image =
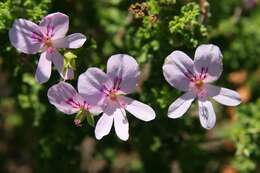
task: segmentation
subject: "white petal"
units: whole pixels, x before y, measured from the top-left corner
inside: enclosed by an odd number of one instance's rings
[[[199,105],[199,114],[200,122],[203,128],[204,127],[206,129],[210,129],[214,127],[216,122],[216,117],[213,106],[212,106],[211,102],[207,101],[201,102],[202,101],[198,101]]]
[[[186,93],[173,102],[170,106],[168,112],[168,116],[169,118],[173,118],[173,119],[181,117],[189,108],[194,100],[195,97],[193,93],[192,92],[188,92]]]
[[[150,121],[154,119],[155,119],[155,113],[153,109],[149,106],[143,103],[133,99],[126,97],[122,96],[122,101],[125,105],[125,109],[133,115],[139,119],[145,121]]]
[[[236,91],[225,88],[219,87],[212,85],[208,85],[208,92],[211,97],[218,102],[224,105],[231,106],[236,106],[240,104],[241,103],[241,99],[239,93],[236,92]]]
[[[122,109],[117,109],[114,114],[113,117],[114,115],[114,123],[115,131],[117,135],[121,140],[126,141],[129,137],[129,125],[128,121],[126,117],[126,113],[124,109],[120,108]]]
[[[196,49],[194,61],[195,69],[198,73],[201,73],[202,69],[207,71],[207,76],[205,80],[207,82],[212,82],[216,80],[220,77],[221,74],[223,69],[222,60],[222,54],[218,46],[212,44],[208,44],[206,45],[201,45]]]
[[[110,116],[104,113],[103,114],[99,120],[98,121],[95,128],[95,135],[98,140],[99,140],[105,136],[108,135],[112,127],[113,121],[113,116],[110,115]]]
[[[191,58],[188,57],[184,52],[180,51],[173,51],[165,60],[165,62],[163,66],[163,73],[165,78],[169,84],[178,89],[182,91],[188,91],[189,89],[189,85],[191,81],[191,79],[195,73],[194,72],[194,64]]]
[[[48,60],[48,54],[47,52],[43,52],[40,57],[37,68],[35,78],[36,76],[36,79],[39,83],[43,83],[49,80],[51,73],[51,62],[52,61]]]

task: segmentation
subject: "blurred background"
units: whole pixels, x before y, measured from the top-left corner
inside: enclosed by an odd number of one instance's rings
[[[150,0],[143,1],[127,0],[0,0],[0,173],[54,173],[58,172],[69,173],[206,173],[260,173],[260,101],[259,97],[260,75],[260,2],[256,0]],[[89,67],[95,66],[105,69],[107,59],[114,53],[127,53],[136,58],[139,63],[142,72],[137,91],[132,97],[149,104],[156,110],[157,116],[154,121],[146,123],[128,115],[130,126],[130,139],[126,142],[119,141],[112,129],[110,134],[98,142],[94,137],[94,129],[85,122],[80,129],[73,124],[74,115],[69,116],[57,111],[55,107],[49,104],[47,97],[47,89],[60,80],[59,74],[54,69],[50,80],[42,86],[35,81],[34,76],[39,55],[26,55],[18,52],[10,44],[8,37],[8,31],[16,18],[26,18],[37,23],[45,15],[57,11],[62,12],[70,16],[70,26],[69,33],[81,32],[87,36],[88,40],[82,48],[71,51],[78,57],[74,59],[76,66],[76,79],[69,82],[76,87],[77,77]],[[174,120],[167,118],[167,108],[181,93],[169,85],[164,79],[162,72],[162,65],[166,56],[176,49],[184,51],[193,57],[196,47],[203,43],[213,43],[220,47],[224,56],[224,70],[222,76],[215,84],[237,90],[241,95],[243,104],[235,108],[231,107],[224,107],[214,102],[214,107],[217,114],[217,123],[214,129],[207,131],[200,126],[196,102],[182,118]]]

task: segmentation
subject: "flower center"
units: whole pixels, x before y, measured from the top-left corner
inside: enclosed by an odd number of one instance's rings
[[[49,48],[50,47],[52,47],[52,42],[50,37],[46,37],[45,39],[44,37],[44,42],[45,46]]]
[[[195,87],[199,90],[201,90],[202,89],[204,84],[203,80],[196,80],[195,83]]]
[[[115,101],[117,100],[117,94],[115,92],[111,92],[109,95],[110,100]]]

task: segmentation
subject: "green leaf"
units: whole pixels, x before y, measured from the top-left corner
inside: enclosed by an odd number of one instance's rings
[[[86,116],[87,117],[87,121],[90,126],[94,127],[95,123],[94,116],[90,113],[88,112]]]

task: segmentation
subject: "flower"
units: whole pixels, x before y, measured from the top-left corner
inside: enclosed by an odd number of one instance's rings
[[[241,103],[240,96],[237,92],[232,90],[215,86],[209,83],[216,81],[220,76],[222,72],[222,55],[220,49],[216,46],[211,44],[199,46],[196,51],[194,61],[181,51],[175,51],[170,54],[165,60],[163,67],[163,73],[165,78],[169,84],[178,89],[187,92],[179,98],[170,105],[168,112],[168,117],[173,118],[178,118],[182,116],[188,109],[195,98],[198,98],[199,110],[199,116],[201,125],[206,129],[210,129],[214,127],[216,120],[216,116],[212,105],[208,98],[211,97],[216,101],[224,105],[231,106],[236,106]]]
[[[77,33],[65,36],[68,30],[69,24],[69,18],[67,15],[60,13],[54,13],[50,14],[43,18],[39,25],[27,20],[23,19],[16,19],[12,27],[9,32],[9,37],[12,44],[17,50],[27,54],[35,54],[41,51],[41,54],[36,72],[36,79],[39,83],[43,83],[47,81],[50,77],[51,73],[51,63],[53,63],[61,75],[64,76],[64,59],[62,55],[56,49],[63,48],[69,48],[74,49],[79,48],[83,45],[86,40],[86,38],[83,34]],[[66,79],[66,74],[64,78]]]
[[[123,95],[131,93],[135,90],[140,72],[139,71],[138,65],[135,59],[128,55],[122,54],[118,54],[110,57],[107,63],[107,73],[105,73],[101,70],[97,68],[90,68],[84,73],[79,76],[78,83],[78,90],[84,98],[89,100],[93,105],[98,105],[102,108],[103,114],[96,124],[95,133],[96,138],[100,139],[109,133],[114,122],[115,131],[118,137],[122,140],[126,141],[129,137],[129,125],[128,121],[126,117],[126,110],[139,119],[145,121],[152,121],[155,117],[155,113],[153,109],[149,106],[136,100],[130,98]]]
[[[74,121],[74,122],[77,126],[81,126],[81,122],[86,118],[88,118],[85,116],[92,116],[89,113],[96,115],[100,113],[101,113],[101,111],[100,107],[94,106],[90,104],[84,99],[82,97],[73,87],[73,86],[68,83],[62,81],[57,84],[56,84],[49,88],[48,92],[48,96],[49,102],[55,106],[58,110],[66,114],[71,114],[78,113]]]

